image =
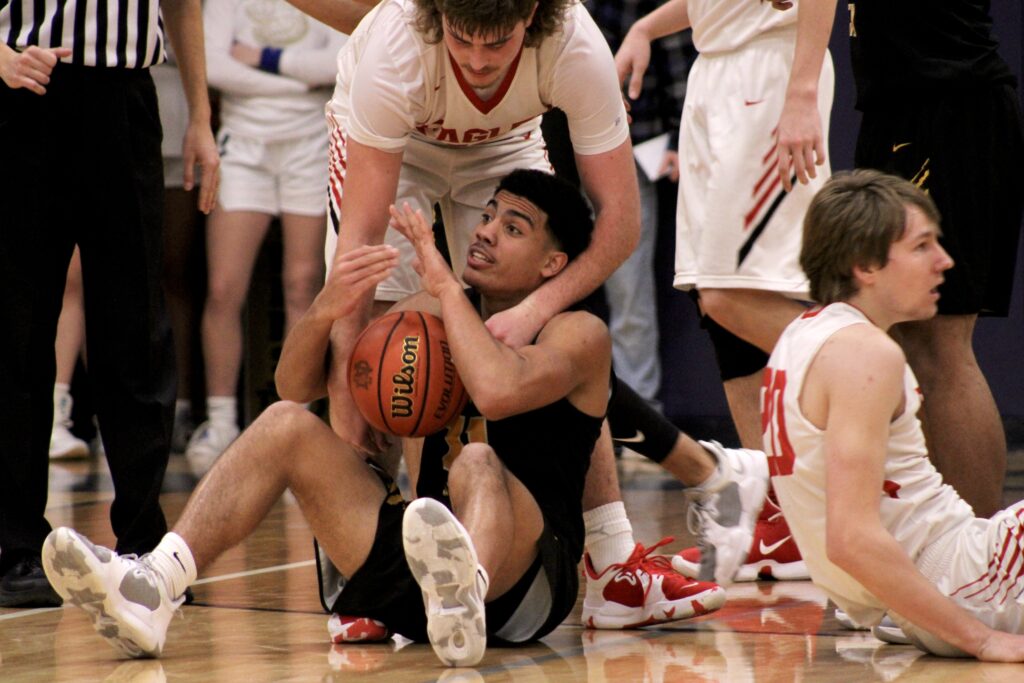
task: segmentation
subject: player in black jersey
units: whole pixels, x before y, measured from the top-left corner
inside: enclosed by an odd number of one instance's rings
[[[554,316],[531,344],[515,351],[494,339],[482,322],[489,315],[517,304],[586,248],[593,225],[587,205],[576,189],[538,171],[516,171],[505,178],[485,211],[469,253],[465,279],[479,294],[479,308],[470,300],[433,245],[430,229],[420,215],[393,209],[394,221],[416,245],[425,290],[400,306],[434,311],[444,317],[452,355],[480,416],[466,416],[463,431],[481,437],[472,442],[429,443],[418,488],[427,495],[406,506],[393,482],[301,405],[282,401],[267,409],[222,456],[197,488],[172,532],[166,535],[154,552],[140,559],[118,556],[64,527],[50,534],[42,552],[48,576],[65,599],[88,610],[102,636],[130,657],[160,654],[179,597],[201,569],[250,533],[286,488],[293,492],[318,541],[322,576],[338,578],[324,593],[325,608],[374,621],[410,638],[430,641],[446,665],[473,665],[481,659],[488,638],[518,642],[540,637],[558,625],[571,611],[578,593],[577,565],[582,552],[581,496],[591,451],[600,431],[608,400],[611,340],[602,321],[587,312],[573,311]],[[331,323],[394,267],[398,258],[392,246],[363,246],[344,256],[313,304],[287,338],[278,369],[322,387],[324,379],[327,357]],[[690,595],[665,609],[693,609],[691,602],[705,600],[708,612],[723,603],[720,587],[693,581]]]
[[[942,245],[955,261],[941,289],[938,316],[895,326],[892,333],[902,346],[926,396],[924,422],[930,455],[943,477],[984,518],[1001,508],[1007,444],[998,410],[973,354],[972,337],[978,315],[1006,316],[1009,311],[1024,197],[1024,131],[1015,78],[997,51],[989,0],[899,0],[856,0],[849,3],[852,60],[857,89],[857,108],[864,112],[855,154],[855,166],[878,169],[907,179],[928,192],[942,214]],[[779,128],[781,160],[803,158],[813,139],[799,134],[800,122],[818,114],[802,104],[793,83]],[[828,26],[806,24],[794,60],[811,63],[829,41]],[[813,5],[829,5],[834,16],[835,0]]]

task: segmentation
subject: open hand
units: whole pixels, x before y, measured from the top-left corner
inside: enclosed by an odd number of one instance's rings
[[[415,249],[417,258],[412,266],[420,276],[424,290],[438,298],[445,287],[454,285],[461,290],[461,286],[451,269],[435,246],[432,227],[424,218],[420,210],[413,211],[406,201],[400,210],[392,204],[389,208],[391,216],[390,225],[407,238]]]

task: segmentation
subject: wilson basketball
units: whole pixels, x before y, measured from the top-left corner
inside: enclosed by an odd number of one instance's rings
[[[382,432],[400,436],[424,437],[443,428],[461,411],[468,397],[453,363],[442,320],[432,315],[416,311],[402,311],[386,315],[372,322],[357,339],[349,363],[349,385],[354,401],[368,423]]]

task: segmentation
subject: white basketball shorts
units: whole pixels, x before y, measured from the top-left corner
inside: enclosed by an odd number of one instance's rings
[[[808,185],[797,185],[791,193],[786,194],[776,173],[776,129],[783,106],[796,34],[789,30],[762,36],[743,48],[729,53],[699,56],[690,73],[681,124],[679,156],[681,173],[678,192],[675,288],[745,288],[780,292],[793,298],[807,298],[808,284],[798,262],[803,218],[812,197],[831,173],[828,164],[817,168],[817,177]],[[834,77],[830,56],[825,57],[818,96],[824,137],[827,141]]]

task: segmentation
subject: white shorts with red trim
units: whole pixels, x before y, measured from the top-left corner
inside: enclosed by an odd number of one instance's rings
[[[1024,634],[1024,501],[1020,501],[988,519],[973,519],[962,527],[948,532],[927,547],[916,560],[917,567],[939,590],[993,629],[1011,633]],[[925,645],[925,649],[940,654],[956,654],[952,648],[895,615],[896,620],[912,639],[917,639]]]
[[[284,213],[305,216],[318,216],[324,212],[323,185],[327,161],[322,132],[282,140],[266,141],[238,134],[223,126],[217,135],[221,157],[219,203],[227,211],[254,211],[276,216]]]
[[[786,194],[777,175],[775,154],[776,130],[783,105],[796,33],[785,31],[769,34],[734,52],[699,56],[690,73],[680,132],[680,176],[677,213],[675,288],[746,288],[781,292],[793,298],[807,298],[808,284],[798,262],[803,218],[811,199],[830,174],[829,164],[817,167],[817,177],[808,185],[797,185],[792,193]],[[828,124],[835,79],[830,56],[825,59],[818,93],[824,139],[828,140]]]
[[[527,138],[519,136],[494,143],[456,147],[436,145],[412,138],[406,143],[395,201],[396,207],[407,201],[414,210],[418,208],[429,221],[436,203],[440,207],[453,269],[459,276],[463,271],[473,232],[500,179],[517,168],[531,168],[553,173],[539,128]],[[325,253],[329,269],[335,252],[343,202],[343,189],[346,170],[345,135],[340,123],[328,112],[330,147],[329,216]],[[421,290],[419,277],[412,268],[414,249],[402,235],[389,227],[384,241],[400,250],[400,264],[388,279],[377,286],[376,300],[396,301]]]

